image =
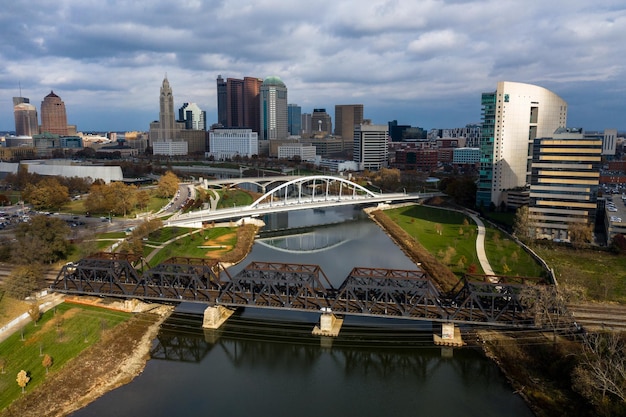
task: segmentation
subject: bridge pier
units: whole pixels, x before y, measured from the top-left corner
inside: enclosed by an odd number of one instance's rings
[[[322,309],[322,314],[320,318],[320,325],[313,328],[312,334],[318,336],[326,336],[337,337],[340,331],[341,327],[343,323],[343,319],[339,319],[332,313],[331,309],[326,307]]]
[[[203,324],[202,327],[206,329],[218,329],[235,311],[222,306],[209,306],[204,312]]]
[[[433,340],[435,345],[441,346],[460,347],[466,344],[463,342],[460,330],[454,323],[442,323],[442,327],[441,336],[433,333]]]

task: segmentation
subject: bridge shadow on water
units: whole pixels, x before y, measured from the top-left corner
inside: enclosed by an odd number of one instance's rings
[[[309,372],[317,366],[317,362],[329,357],[345,374],[379,376],[398,374],[424,379],[433,373],[442,362],[442,348],[432,346],[433,324],[425,322],[410,322],[392,319],[360,318],[353,319],[345,323],[338,337],[332,338],[313,336],[311,332],[317,318],[314,314],[287,312],[259,311],[255,309],[243,309],[235,313],[219,330],[202,329],[202,315],[195,311],[183,308],[178,309],[162,326],[150,352],[152,360],[158,360],[200,363],[216,348],[236,367],[254,366],[262,362],[266,366],[297,372]],[[462,360],[476,357],[476,352],[472,349],[455,350],[453,363],[456,373],[469,380],[478,373],[492,372],[492,365],[486,361]]]

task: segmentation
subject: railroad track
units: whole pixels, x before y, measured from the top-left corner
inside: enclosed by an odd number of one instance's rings
[[[575,321],[585,329],[591,331],[607,330],[608,331],[626,331],[626,306],[611,304],[578,303],[568,305],[568,309],[572,314]]]

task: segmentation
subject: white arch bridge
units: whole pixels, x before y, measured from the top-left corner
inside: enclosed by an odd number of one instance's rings
[[[165,222],[165,226],[202,227],[203,223],[215,221],[259,216],[264,214],[304,209],[312,209],[345,205],[364,204],[381,204],[422,199],[440,193],[418,194],[396,193],[375,193],[360,185],[341,177],[321,175],[299,177],[286,182],[268,191],[248,206],[228,208],[216,210],[199,210],[174,216]]]

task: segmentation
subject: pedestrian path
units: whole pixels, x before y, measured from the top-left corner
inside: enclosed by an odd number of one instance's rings
[[[485,240],[486,230],[483,223],[478,216],[471,212],[467,211],[465,213],[473,219],[477,226],[478,231],[477,235],[476,244],[476,251],[479,262],[483,270],[485,275],[495,275],[495,274],[488,260],[485,249]]]
[[[0,328],[0,343],[5,340],[15,332],[32,320],[28,312],[26,312],[12,320],[12,321]],[[64,301],[65,295],[57,293],[51,293],[45,292],[45,294],[37,298],[37,303],[38,301],[40,311],[42,314],[60,304]]]

